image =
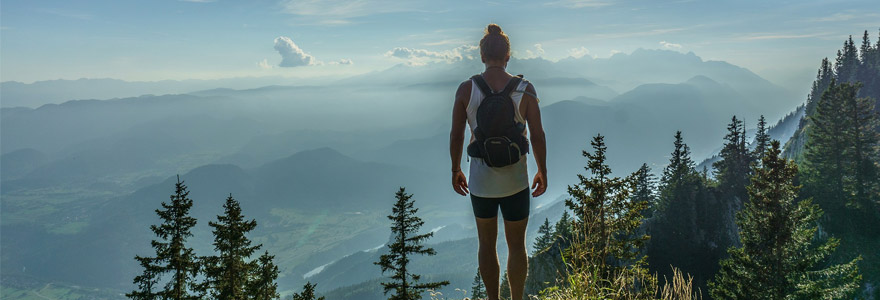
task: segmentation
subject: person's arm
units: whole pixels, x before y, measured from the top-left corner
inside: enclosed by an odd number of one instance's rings
[[[466,81],[461,84],[456,92],[453,108],[452,117],[452,122],[450,136],[450,151],[452,178],[452,185],[454,190],[459,194],[463,196],[469,194],[466,177],[461,170],[461,158],[463,150],[467,117],[466,107],[464,102],[470,94],[471,90],[471,86],[470,81]]]
[[[526,89],[526,93],[524,93],[523,98],[527,105],[526,110],[526,119],[529,129],[529,137],[537,167],[538,169],[532,184],[533,191],[532,196],[537,197],[541,195],[546,191],[547,185],[546,148],[546,141],[541,119],[540,109],[538,103],[538,99],[532,95],[537,95],[533,85],[529,84]]]

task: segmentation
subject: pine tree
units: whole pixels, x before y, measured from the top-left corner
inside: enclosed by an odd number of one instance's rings
[[[755,145],[754,150],[751,157],[757,164],[769,145],[771,138],[767,132],[768,128],[767,129],[765,117],[761,115],[757,126],[757,130],[755,138]]]
[[[564,279],[567,268],[562,255],[569,247],[572,241],[571,224],[572,220],[566,208],[559,220],[552,226],[549,246],[544,250],[535,252],[529,259],[529,268],[524,290],[526,294],[536,295],[548,287],[554,285],[560,280]],[[504,293],[509,293],[509,291],[501,291]]]
[[[845,115],[841,113],[844,109],[843,95],[847,86],[836,84],[836,80],[832,80],[828,88],[822,95],[817,105],[815,114],[808,117],[813,125],[807,133],[807,142],[805,146],[804,161],[804,176],[807,181],[808,194],[816,198],[824,210],[834,212],[841,211],[847,202],[844,187],[844,177],[846,164],[844,152],[847,144],[845,135],[841,134],[849,127]]]
[[[499,298],[502,300],[522,300],[520,299],[511,299],[510,291],[510,287],[508,278],[508,274],[506,270],[505,270],[501,278],[499,294]]]
[[[554,233],[548,218],[545,218],[545,222],[539,227],[538,232],[538,236],[534,244],[534,252],[536,253],[548,248],[552,245],[555,240],[555,233]]]
[[[693,160],[690,157],[690,151],[688,145],[684,143],[681,131],[677,131],[675,135],[674,149],[671,154],[670,163],[664,168],[660,182],[660,190],[658,204],[659,206],[657,211],[661,214],[663,218],[671,219],[675,219],[677,224],[673,226],[673,234],[680,235],[692,228],[696,227],[695,220],[696,214],[693,196],[695,193],[694,189],[698,180]],[[667,216],[674,213],[676,216]]]
[[[481,299],[485,299],[488,297],[486,292],[485,287],[480,274],[479,269],[478,269],[473,281],[470,299],[474,300]]]
[[[388,271],[394,272],[390,277],[391,281],[382,283],[385,295],[390,291],[395,291],[389,300],[404,300],[421,299],[423,292],[428,289],[436,289],[449,284],[447,281],[419,283],[421,276],[413,273],[407,269],[410,261],[410,255],[414,254],[429,255],[436,255],[434,248],[425,247],[422,243],[432,236],[432,232],[424,234],[416,234],[424,222],[416,214],[418,210],[414,205],[411,194],[407,194],[402,186],[396,194],[397,200],[392,209],[392,214],[388,216],[392,223],[391,230],[393,237],[393,242],[388,245],[389,253],[381,255],[380,260],[373,263],[380,266],[383,274]]]
[[[856,79],[856,75],[859,64],[859,55],[851,35],[844,43],[842,51],[838,51],[837,57],[835,63],[835,73],[837,81],[842,82],[854,82]]]
[[[807,98],[807,103],[805,109],[806,116],[813,116],[816,108],[825,90],[827,90],[835,76],[832,65],[829,59],[826,56],[821,62],[820,67],[817,72],[817,76],[812,85],[810,93]],[[810,122],[809,118],[802,121]]]
[[[125,295],[130,298],[147,299],[154,296],[164,299],[199,299],[198,295],[192,294],[196,287],[194,280],[199,271],[200,267],[193,250],[186,245],[187,238],[192,237],[192,229],[198,221],[189,215],[193,202],[188,197],[187,187],[180,180],[178,175],[174,194],[170,196],[170,203],[161,202],[162,209],[154,210],[163,222],[158,225],[151,225],[150,228],[159,239],[151,243],[156,252],[156,257],[135,257],[145,269],[143,274],[135,278],[135,283],[139,284],[140,291],[135,291]],[[167,272],[172,276],[163,289],[155,293],[151,292],[152,285],[156,283],[159,277]]]
[[[656,194],[655,190],[656,180],[656,176],[651,173],[651,168],[646,164],[644,163],[636,172],[632,174],[632,181],[631,179],[632,186],[631,188],[633,192],[630,200],[637,203],[642,202],[647,203],[646,208],[642,213],[645,218],[650,218],[653,214],[653,210],[655,209],[656,201]]]
[[[668,164],[664,169],[660,179],[658,208],[647,229],[651,237],[648,246],[648,263],[653,271],[661,274],[657,277],[671,279],[674,275],[669,267],[671,265],[681,269],[681,271],[694,276],[694,285],[701,289],[708,279],[717,269],[717,263],[727,245],[735,241],[734,237],[729,236],[724,227],[728,218],[732,225],[733,216],[728,217],[724,215],[727,206],[716,199],[707,179],[703,178],[696,170],[688,148],[680,131],[675,134],[674,148]]]
[[[571,245],[569,258],[574,269],[596,268],[602,278],[610,280],[617,274],[629,270],[635,270],[643,265],[645,261],[644,257],[639,258],[640,252],[649,237],[643,234],[635,234],[643,219],[641,213],[647,206],[648,202],[633,202],[630,196],[631,188],[630,178],[611,177],[611,169],[606,163],[605,153],[607,149],[602,135],[597,135],[591,142],[594,152],[583,151],[583,155],[589,159],[585,168],[591,176],[579,175],[580,183],[568,187],[568,192],[571,197],[565,201],[566,206],[575,213],[574,230],[576,242]]]
[[[213,299],[242,299],[246,297],[249,284],[249,276],[257,266],[252,262],[247,261],[254,252],[263,245],[252,246],[252,241],[245,236],[257,226],[256,220],[245,220],[238,201],[230,194],[223,206],[225,214],[217,216],[217,222],[209,222],[209,226],[213,227],[214,243],[214,250],[219,252],[219,256],[204,257],[205,281],[203,288],[208,289]]]
[[[133,281],[138,287],[138,289],[126,294],[126,297],[137,300],[151,300],[159,298],[159,293],[155,292],[154,288],[158,283],[158,275],[161,274],[161,268],[154,263],[154,258],[137,256],[135,258],[144,270],[144,273],[135,277]]]
[[[715,177],[718,182],[718,187],[722,195],[721,199],[728,201],[735,207],[739,207],[741,203],[747,196],[746,187],[748,185],[751,171],[752,157],[745,143],[745,129],[742,121],[733,116],[731,122],[727,127],[728,131],[724,138],[726,142],[720,152],[721,160],[717,161],[712,165],[715,170]]]
[[[880,149],[877,144],[880,140],[880,118],[874,111],[874,99],[864,97],[860,98],[855,97],[862,86],[861,82],[851,85],[842,83],[841,88],[845,91],[843,101],[845,118],[849,120],[846,125],[849,125],[843,133],[849,142],[845,150],[844,155],[848,165],[846,169],[849,177],[846,183],[847,188],[853,196],[852,206],[859,210],[866,211],[874,211],[872,202],[876,199],[880,181],[877,162],[880,162]]]
[[[308,282],[304,285],[302,293],[294,293],[292,296],[292,300],[326,300],[323,296],[316,299],[315,290],[316,284],[312,284]]]
[[[568,210],[564,210],[562,215],[554,226],[554,231],[556,238],[566,241],[570,241],[572,236],[572,232],[571,227],[572,220]]]
[[[256,261],[257,265],[256,268],[252,269],[251,276],[248,287],[248,294],[255,300],[266,300],[277,299],[279,296],[276,280],[278,278],[279,272],[278,266],[274,264],[274,256],[265,251]]]
[[[833,238],[814,246],[817,229],[816,223],[823,212],[809,200],[796,201],[799,187],[793,183],[797,174],[797,165],[781,156],[778,141],[773,141],[751,181],[748,191],[750,199],[737,217],[742,247],[729,249],[730,258],[721,261],[721,270],[710,284],[710,293],[714,299],[841,299],[849,297],[858,289],[861,280],[856,263],[858,258],[845,264],[831,266],[823,269],[817,269],[817,265],[829,256],[840,242]]]

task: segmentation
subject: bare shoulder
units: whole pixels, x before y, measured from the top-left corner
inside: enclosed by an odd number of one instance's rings
[[[459,86],[456,92],[455,99],[456,102],[466,102],[469,100],[471,92],[472,87],[472,83],[471,80],[464,80]]]

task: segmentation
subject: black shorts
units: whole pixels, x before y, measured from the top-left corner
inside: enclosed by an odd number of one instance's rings
[[[527,188],[513,195],[499,198],[487,198],[476,196],[471,193],[471,199],[474,215],[479,218],[492,218],[497,217],[499,206],[503,217],[507,221],[519,221],[527,218],[529,214],[530,198],[529,189]]]

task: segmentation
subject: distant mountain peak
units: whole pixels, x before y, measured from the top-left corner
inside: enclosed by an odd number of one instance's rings
[[[720,83],[704,75],[697,75],[685,81],[685,83],[695,85],[707,85],[716,86],[720,85]]]
[[[293,164],[298,165],[302,163],[331,162],[354,163],[359,162],[353,158],[349,157],[330,147],[322,147],[314,149],[305,150],[298,152],[274,162],[267,163],[266,165],[273,165],[280,161],[283,164]]]

